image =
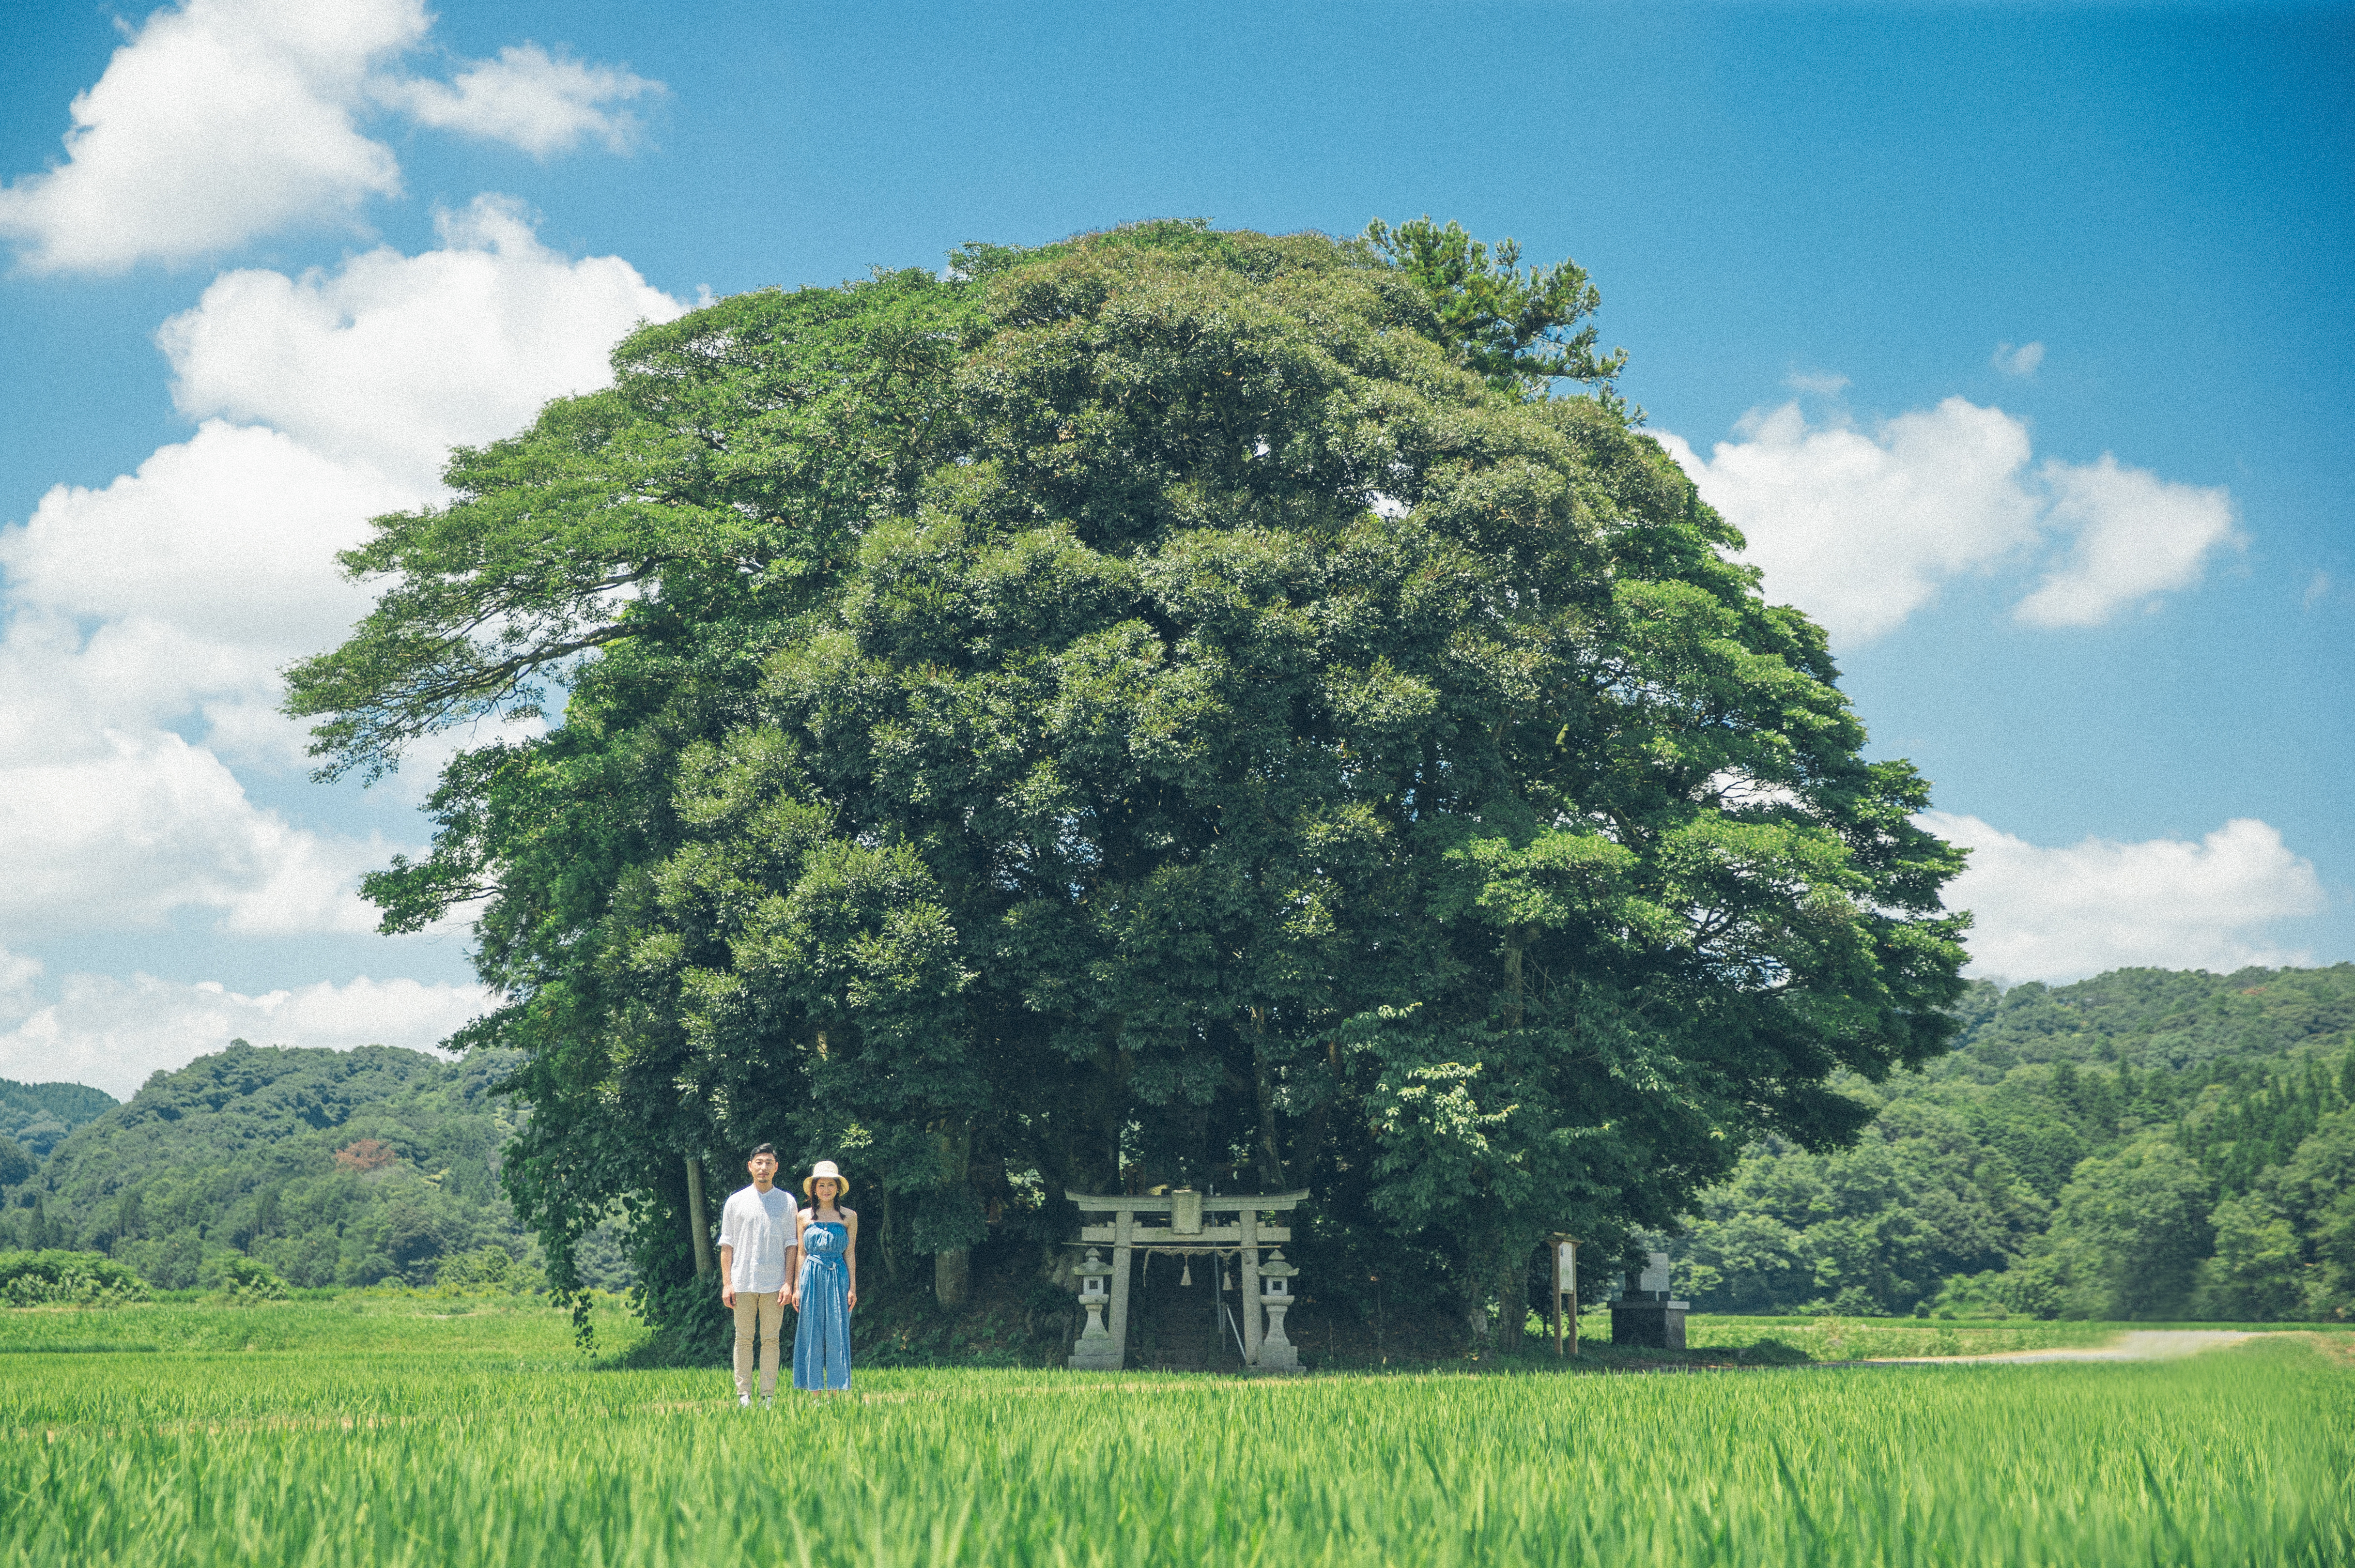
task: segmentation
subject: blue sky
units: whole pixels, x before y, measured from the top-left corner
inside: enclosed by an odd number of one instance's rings
[[[357,603],[325,564],[369,510],[431,500],[434,453],[518,426],[542,398],[588,387],[613,335],[701,296],[940,261],[967,238],[1030,243],[1144,216],[1340,233],[1425,212],[1589,268],[1603,290],[1602,333],[1632,355],[1624,389],[1751,542],[1770,592],[1824,618],[1878,751],[1913,757],[1936,783],[1937,822],[1978,849],[1958,899],[1979,913],[1978,973],[2063,979],[2127,963],[2208,966],[2355,959],[2355,833],[2333,787],[2355,771],[2350,412],[2355,412],[2355,8],[1369,5],[475,5],[399,0],[190,0],[161,9],[15,5],[0,109],[0,1076],[81,1078],[118,1093],[236,1034],[292,1043],[430,1042],[475,1008],[461,930],[387,942],[349,895],[357,869],[421,841],[420,768],[373,792],[307,783],[295,731],[272,715],[271,671],[347,623]]]

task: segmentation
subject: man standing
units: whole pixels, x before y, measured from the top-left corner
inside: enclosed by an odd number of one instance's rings
[[[751,1407],[755,1332],[759,1341],[760,1392],[764,1408],[773,1401],[779,1376],[781,1331],[783,1308],[794,1302],[792,1262],[796,1252],[796,1204],[790,1193],[773,1183],[778,1163],[773,1146],[763,1142],[747,1162],[752,1184],[730,1195],[724,1207],[719,1232],[723,1304],[733,1311],[735,1326],[733,1369],[739,1406]]]

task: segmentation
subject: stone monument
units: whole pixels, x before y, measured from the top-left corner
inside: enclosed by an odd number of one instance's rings
[[[1667,1253],[1656,1251],[1648,1253],[1647,1266],[1639,1273],[1627,1274],[1624,1294],[1611,1304],[1613,1343],[1616,1346],[1676,1349],[1685,1349],[1687,1302],[1671,1299],[1669,1261]]]

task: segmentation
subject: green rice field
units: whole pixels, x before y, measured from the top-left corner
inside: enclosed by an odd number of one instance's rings
[[[721,1371],[615,1371],[571,1349],[566,1320],[541,1307],[364,1296],[242,1308],[185,1305],[0,1313],[0,1564],[1135,1564],[1666,1563],[2345,1564],[2355,1557],[2355,1341],[2344,1334],[2275,1333],[2184,1361],[1942,1367],[1765,1366],[1675,1373],[1619,1371],[1606,1345],[1567,1371],[1537,1358],[1507,1371],[1378,1371],[1267,1380],[1007,1370],[888,1370],[862,1372],[853,1395],[738,1412]],[[2105,1326],[1694,1321],[1694,1343],[1731,1348],[1768,1339],[1811,1355],[1947,1354],[2106,1339]],[[600,1328],[609,1348],[628,1336],[617,1313]]]

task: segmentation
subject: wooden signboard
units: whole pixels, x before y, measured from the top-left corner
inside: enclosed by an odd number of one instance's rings
[[[1578,1354],[1576,1254],[1577,1242],[1566,1234],[1557,1232],[1549,1238],[1552,1276],[1552,1315],[1558,1357],[1562,1354],[1566,1331],[1569,1355]]]

